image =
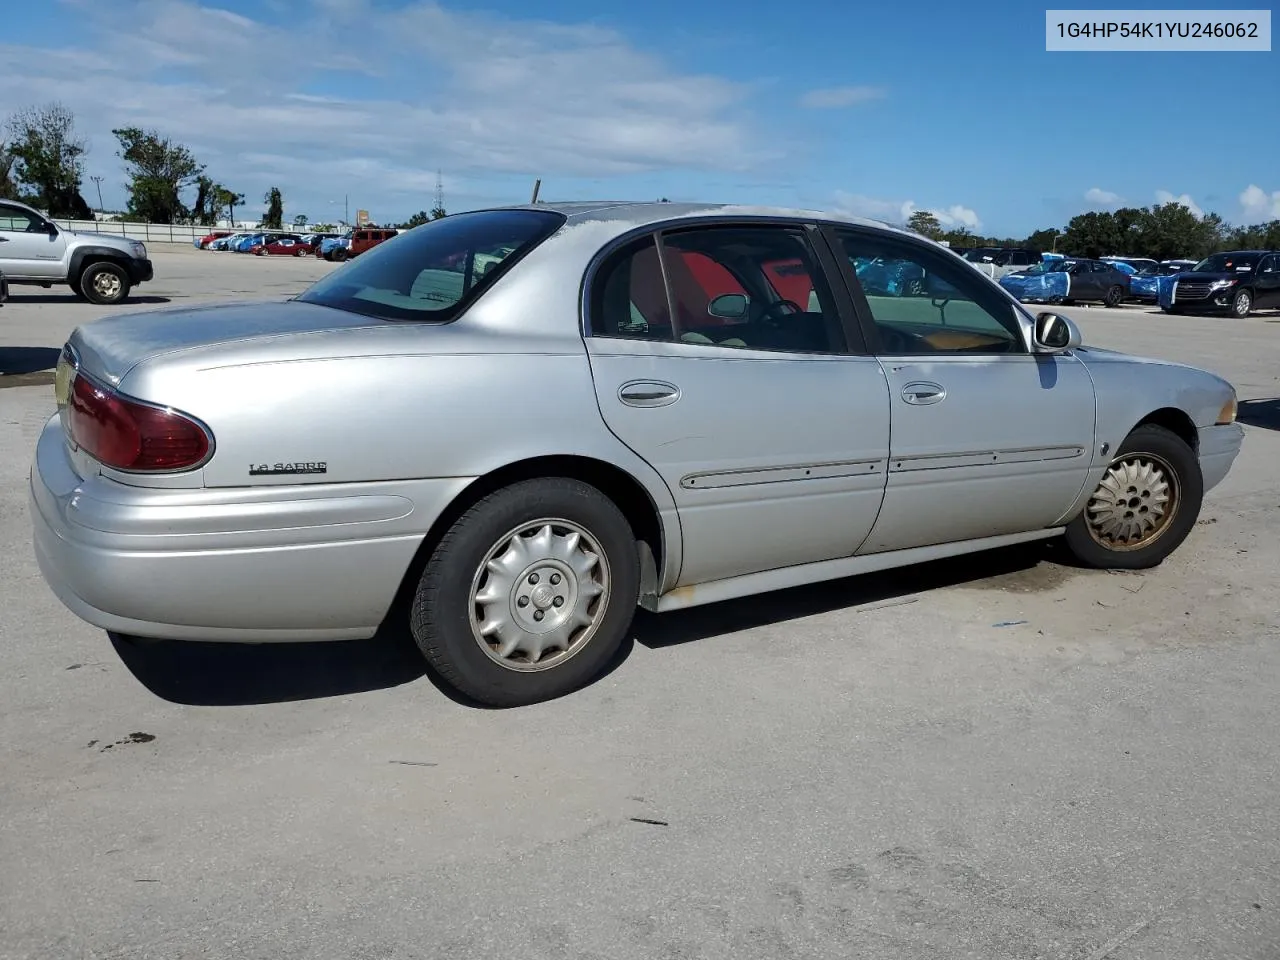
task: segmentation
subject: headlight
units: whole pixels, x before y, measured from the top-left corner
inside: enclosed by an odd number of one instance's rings
[[[1227,425],[1235,422],[1238,410],[1237,398],[1233,391],[1231,399],[1223,405],[1216,421],[1216,425]]]
[[[131,248],[135,257],[142,259],[146,258],[147,253],[145,245],[141,242],[135,241],[131,241]]]
[[[1225,280],[1218,280],[1211,283],[1210,290],[1220,290],[1231,286],[1238,282],[1237,279],[1229,279]]]

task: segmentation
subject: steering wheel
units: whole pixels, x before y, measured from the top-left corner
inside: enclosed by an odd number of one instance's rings
[[[765,306],[759,318],[761,322],[775,322],[782,317],[774,317],[775,312],[780,308],[785,307],[789,308],[789,314],[795,314],[804,312],[802,308],[792,300],[784,299],[780,299]]]

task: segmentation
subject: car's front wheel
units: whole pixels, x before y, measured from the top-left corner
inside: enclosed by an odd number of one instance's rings
[[[1231,311],[1233,316],[1240,319],[1247,318],[1253,308],[1253,299],[1250,291],[1246,290],[1239,290],[1232,299],[1231,306]]]
[[[1104,298],[1104,302],[1107,307],[1113,308],[1117,307],[1121,304],[1123,297],[1123,289],[1118,285],[1113,285],[1108,290]]]
[[[1185,540],[1199,516],[1203,495],[1203,479],[1195,453],[1183,439],[1164,427],[1146,423],[1134,429],[1124,441],[1084,509],[1066,528],[1065,541],[1072,554],[1085,565],[1106,569],[1141,569],[1157,566]]]
[[[411,631],[426,658],[444,680],[474,700],[496,706],[520,706],[561,696],[592,680],[616,653],[633,618],[639,590],[639,566],[635,536],[625,516],[611,500],[594,487],[570,478],[546,478],[520,482],[483,497],[453,524],[427,562],[412,605]]]
[[[128,296],[131,284],[127,273],[119,265],[109,262],[98,262],[90,265],[82,272],[78,285],[78,292],[89,302],[100,305],[112,305],[124,301]]]

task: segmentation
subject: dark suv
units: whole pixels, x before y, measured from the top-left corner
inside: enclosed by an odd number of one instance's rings
[[[1165,313],[1227,314],[1239,318],[1247,317],[1253,309],[1280,309],[1280,251],[1244,250],[1213,254],[1198,263],[1192,270],[1180,273],[1171,284],[1161,286],[1158,303]]]

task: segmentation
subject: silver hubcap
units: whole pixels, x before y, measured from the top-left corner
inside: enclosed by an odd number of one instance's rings
[[[1164,460],[1149,454],[1131,454],[1113,464],[1108,470],[1087,506],[1088,527],[1093,538],[1103,546],[1113,550],[1133,550],[1149,545],[1167,529],[1177,511],[1179,499],[1176,474]]]
[[[1251,306],[1251,300],[1247,293],[1243,293],[1237,296],[1236,305],[1236,313],[1242,316],[1247,314]]]
[[[471,626],[476,640],[491,659],[509,669],[528,673],[558,666],[585,646],[600,624],[608,604],[610,588],[609,569],[605,554],[586,529],[563,519],[543,519],[523,525],[505,535],[488,554],[472,582]]]
[[[118,277],[111,273],[107,272],[99,272],[93,279],[93,286],[96,293],[104,297],[114,297],[118,295],[121,288],[121,283]]]

